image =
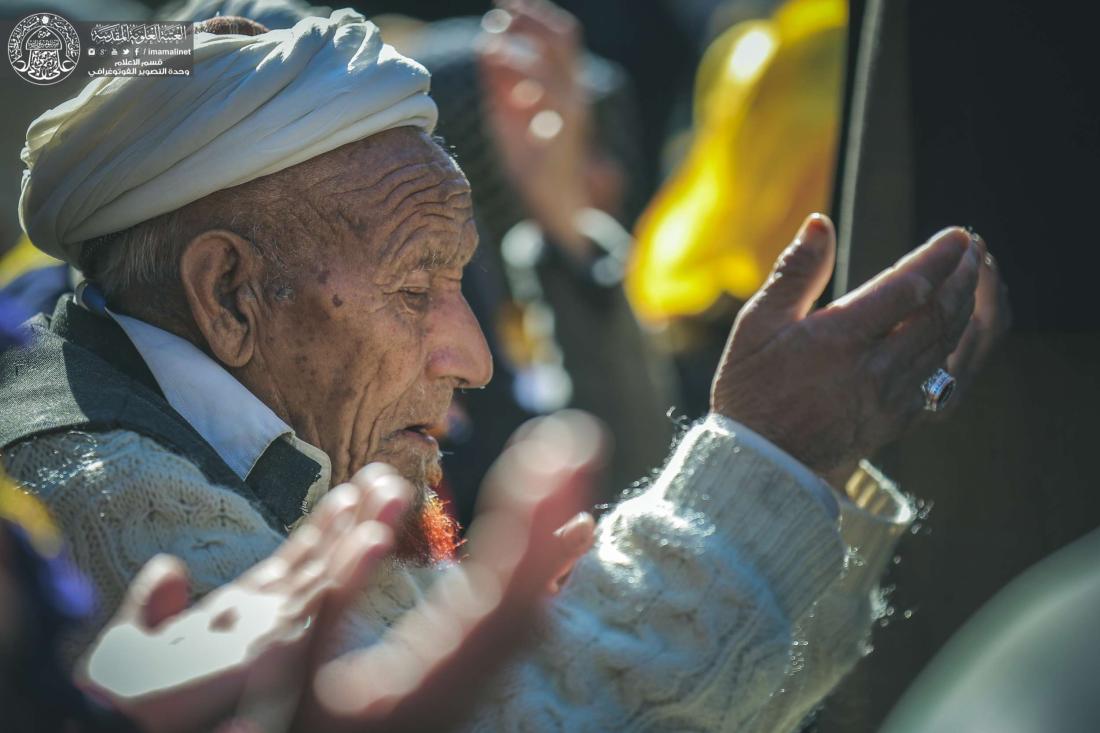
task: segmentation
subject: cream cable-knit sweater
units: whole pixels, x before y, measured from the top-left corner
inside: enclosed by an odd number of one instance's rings
[[[473,727],[485,731],[789,731],[797,726],[860,657],[871,620],[871,593],[898,537],[911,517],[910,507],[891,484],[866,466],[851,479],[838,516],[817,479],[769,444],[727,419],[712,416],[686,433],[664,470],[645,491],[619,505],[600,522],[595,548],[582,560],[554,605],[547,637],[503,676]],[[195,465],[134,432],[116,431],[98,434],[68,433],[43,436],[14,447],[4,457],[8,471],[46,501],[71,543],[77,563],[91,577],[103,600],[102,620],[111,613],[137,570],[155,553],[168,552],[185,559],[199,594],[214,589],[270,553],[282,539],[241,496],[208,483]],[[349,627],[358,644],[367,644],[417,599],[436,572],[393,566],[364,597]]]

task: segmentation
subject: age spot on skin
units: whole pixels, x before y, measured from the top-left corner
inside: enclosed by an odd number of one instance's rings
[[[343,305],[344,301],[340,298],[338,294],[334,294],[332,297],[332,302],[335,307],[339,307]]]

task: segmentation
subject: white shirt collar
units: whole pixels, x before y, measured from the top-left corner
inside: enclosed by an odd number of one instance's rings
[[[284,435],[293,436],[293,429],[221,366],[191,343],[169,332],[137,319],[108,311],[109,316],[121,327],[138,351],[156,380],[169,404],[206,440],[233,471],[242,479],[246,478],[259,458],[273,441]],[[317,459],[316,453],[324,453],[314,448],[310,457]],[[329,463],[325,455],[322,469],[328,469]],[[326,478],[329,470],[322,470]]]

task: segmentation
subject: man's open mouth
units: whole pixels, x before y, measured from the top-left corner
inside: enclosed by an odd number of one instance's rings
[[[417,423],[406,426],[398,432],[405,434],[436,445],[436,440],[433,436],[433,424],[429,423]]]

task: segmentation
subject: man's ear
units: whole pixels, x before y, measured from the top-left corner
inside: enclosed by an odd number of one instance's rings
[[[257,281],[261,268],[260,259],[248,240],[226,230],[211,230],[198,235],[187,244],[180,260],[180,280],[194,323],[215,358],[226,366],[240,367],[251,361],[257,337],[259,294]]]

